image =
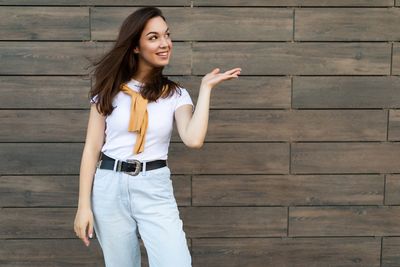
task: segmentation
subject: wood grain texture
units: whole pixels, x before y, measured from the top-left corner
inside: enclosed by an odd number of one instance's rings
[[[220,174],[235,173],[237,174],[288,173],[289,157],[289,144],[279,143],[209,143],[200,149],[189,149],[182,143],[174,143],[170,145],[169,164],[173,174]],[[0,171],[3,175],[34,174],[50,175],[51,174],[78,174],[83,148],[83,143],[2,143],[0,146],[0,156],[7,159],[0,164]],[[50,162],[61,162],[64,164],[47,164]],[[249,151],[246,153],[234,153],[243,150]],[[224,161],[219,160],[224,157]]]
[[[76,6],[88,5],[103,6],[117,5],[126,6],[183,6],[190,6],[190,0],[155,0],[151,1],[145,0],[137,0],[133,1],[129,0],[0,0],[0,5],[16,5],[20,6],[29,5],[36,5],[43,6],[41,5],[50,6],[54,5],[69,6],[69,5]]]
[[[199,149],[190,149],[183,144],[174,124],[168,158],[174,192],[193,259],[193,267],[261,267],[270,266],[323,267],[377,267],[400,266],[400,163],[400,117],[400,63],[399,0],[193,0],[139,1],[117,0],[27,0],[0,0],[1,11],[0,66],[0,172],[0,266],[104,266],[103,256],[96,235],[88,249],[73,233],[73,220],[77,209],[80,166],[90,107],[88,93],[95,80],[89,72],[90,63],[111,49],[124,18],[142,6],[154,6],[162,9],[172,33],[173,47],[172,58],[163,73],[186,88],[196,106],[203,76],[217,67],[223,72],[234,67],[242,67],[240,78],[226,81],[212,88],[206,143]],[[149,267],[146,249],[140,238],[142,266]]]
[[[97,59],[111,48],[111,43],[105,42],[84,42],[80,43],[76,42],[24,42],[0,42],[0,58],[4,58],[8,64],[4,65],[0,65],[0,75],[22,75],[26,74],[33,75],[79,75],[88,74],[91,67],[90,63]],[[175,50],[177,55],[171,61],[171,66],[165,67],[165,74],[190,74],[190,62],[185,59],[190,55],[189,44],[182,43],[180,44],[175,44]]]
[[[372,110],[368,111],[327,111],[317,111],[303,110],[295,111],[221,110],[211,110],[209,114],[210,122],[206,142],[229,141],[243,142],[274,141],[386,141],[386,123],[387,111]],[[0,122],[3,126],[0,130],[0,142],[85,142],[89,114],[89,110],[0,110]],[[173,141],[182,142],[175,125],[173,133]]]
[[[86,77],[72,76],[0,76],[0,81],[1,85],[0,90],[0,106],[4,109],[30,109],[51,109],[55,110],[62,109],[76,109],[89,108],[90,104],[89,103],[88,93],[91,83],[90,78]]]
[[[211,110],[209,114],[210,121],[206,138],[206,142],[210,142],[233,141],[237,142],[254,141],[260,142],[275,141],[385,141],[386,137],[387,125],[386,121],[387,115],[387,111],[369,110],[358,111],[340,110],[289,110],[281,111],[276,110],[272,111],[260,110]],[[176,130],[173,140],[180,140]]]
[[[89,115],[89,111],[73,110],[0,110],[0,122],[3,126],[0,130],[0,141],[5,142],[81,142],[85,140]]]
[[[400,9],[393,8],[389,9],[375,8],[350,8],[346,9],[340,8],[305,8],[295,10],[295,40],[302,41],[396,41],[400,39],[400,28],[396,25],[400,25]]]
[[[366,76],[360,77],[356,76],[314,77],[305,77],[297,76],[293,78],[293,86],[292,107],[300,109],[306,108],[309,109],[358,109],[384,108],[400,108],[400,77],[392,76]]]
[[[177,174],[183,173],[188,174],[267,174],[288,173],[289,167],[289,148],[288,144],[282,143],[208,143],[199,149],[190,149],[182,143],[173,143],[169,149],[169,164]]]
[[[81,267],[87,266],[90,267],[104,267],[103,253],[97,239],[92,239],[89,247],[84,246],[83,242],[77,238],[75,239],[31,239],[9,240],[0,240],[0,251],[1,265],[6,266],[36,267],[53,266],[68,267],[66,266]]]
[[[230,1],[226,0],[193,0],[193,6],[251,6],[295,6],[343,6],[345,7],[358,6],[356,7],[379,6],[383,7],[388,6],[393,6],[393,0],[253,0],[250,2],[246,0],[234,0]],[[186,0],[155,0],[150,2],[145,0],[137,0],[133,2],[128,0],[78,0],[22,0],[0,0],[0,5],[17,5],[21,6],[26,5],[49,5],[47,6],[58,5],[66,6],[70,5],[77,6],[84,5],[107,6],[113,5],[128,6],[141,6],[145,5],[152,6],[190,6],[192,1]],[[399,5],[399,0],[396,0],[397,5]]]
[[[272,9],[268,8],[217,8],[201,8],[201,9],[170,7],[160,8],[168,19],[168,24],[171,34],[170,36],[173,41],[189,41],[193,40],[200,41],[244,41],[248,40],[255,41],[274,41],[279,40],[283,41],[292,39],[293,31],[293,14],[292,10],[285,8],[276,8]],[[91,9],[91,35],[93,40],[113,40],[117,37],[119,26],[127,15],[139,8],[113,7],[97,7]],[[247,18],[251,16],[251,21]]]
[[[188,237],[192,238],[197,237],[273,237],[286,236],[287,230],[287,207],[181,207],[181,215],[184,221],[184,229]]]
[[[400,171],[400,165],[397,163],[400,156],[400,143],[390,143],[385,142],[379,143],[374,143],[296,143],[292,144],[291,172],[296,174],[307,173],[385,173],[395,173]]]
[[[400,110],[390,110],[389,119],[389,128],[388,139],[391,141],[400,141]]]
[[[398,174],[388,174],[386,175],[385,198],[385,205],[399,205],[400,203],[400,175]]]
[[[210,100],[210,109],[289,109],[291,105],[291,81],[289,77],[248,76],[244,76],[234,80],[228,80],[215,86],[212,90],[212,96]],[[193,76],[171,77],[174,81],[180,82],[182,86],[188,90],[192,99],[193,103],[197,103],[197,100],[202,77],[191,75]],[[212,72],[211,68],[206,72]],[[220,71],[225,71],[228,69],[223,69]]]
[[[392,70],[392,74],[395,75],[400,75],[400,44],[399,42],[395,42],[394,44],[393,42],[393,57]]]
[[[316,236],[376,236],[399,235],[400,217],[400,206],[355,206],[333,207],[326,206],[324,207],[289,207],[289,236],[293,237]]]
[[[383,175],[201,175],[194,175],[192,179],[192,206],[259,206],[270,205],[283,206],[306,205],[382,205],[384,197],[384,179]],[[399,192],[398,186],[391,186],[392,197],[396,197],[396,192]],[[388,181],[387,179],[386,189],[388,191]]]
[[[65,267],[72,266],[79,266],[83,267],[87,266],[98,267],[105,267],[102,249],[95,235],[90,244],[89,247],[84,246],[83,242],[77,238],[73,239],[42,239],[0,240],[0,252],[1,264],[5,266],[41,267],[46,266],[61,266]],[[143,267],[148,267],[148,255],[143,240],[139,238],[140,249],[141,253],[141,261]],[[191,242],[188,242],[189,249],[191,249]]]
[[[260,6],[322,6],[320,7],[329,6],[345,6],[349,7],[352,6],[360,6],[358,7],[367,6],[393,6],[393,0],[254,0],[250,1],[244,0],[194,0],[194,5],[197,6]]]
[[[241,75],[356,75],[386,75],[390,74],[390,65],[391,45],[387,43],[277,43],[239,42],[241,43],[224,42],[202,43],[193,43],[192,53],[193,61],[193,74],[200,75],[208,73],[210,66],[216,66],[224,68],[229,68],[242,67]]]
[[[8,176],[4,175],[0,177],[0,207],[41,207],[45,206],[50,207],[70,207],[78,205],[79,181],[79,175],[69,176],[65,175],[59,176],[32,176],[28,175],[20,176]],[[173,182],[174,195],[176,199],[178,206],[191,206],[191,180],[190,176],[184,175],[172,175],[171,178]],[[58,196],[64,196],[61,198]]]
[[[89,17],[89,7],[27,7],[22,9],[17,6],[8,6],[0,8],[0,24],[4,26],[0,28],[0,40],[90,40]]]
[[[233,238],[198,238],[193,239],[193,258],[196,266],[216,267],[221,266],[242,267],[265,266],[305,266],[309,267],[332,266],[380,266],[380,251],[381,243],[380,238],[362,237],[344,237],[314,238],[311,237],[307,238],[240,238],[240,240]],[[396,255],[394,250],[392,255]]]
[[[393,267],[397,266],[400,261],[400,255],[398,252],[400,249],[400,238],[398,237],[383,237],[382,240],[382,266],[389,267]]]

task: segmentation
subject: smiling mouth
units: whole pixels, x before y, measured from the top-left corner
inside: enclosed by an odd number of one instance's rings
[[[169,52],[162,52],[160,53],[156,53],[156,55],[163,57],[167,57],[169,54]]]

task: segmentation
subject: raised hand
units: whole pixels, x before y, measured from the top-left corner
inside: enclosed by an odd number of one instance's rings
[[[211,72],[206,74],[202,79],[201,86],[204,86],[210,88],[210,89],[214,87],[219,83],[225,80],[229,80],[235,78],[237,78],[241,71],[241,68],[238,67],[227,71],[223,73],[219,73],[220,69],[216,68],[212,71]]]

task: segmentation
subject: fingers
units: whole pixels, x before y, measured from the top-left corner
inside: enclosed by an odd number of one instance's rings
[[[93,238],[93,221],[90,221],[89,224],[89,228],[88,232],[89,238]]]
[[[213,69],[211,73],[215,74],[219,72],[220,69],[218,68],[214,68],[216,69]]]
[[[237,67],[239,68],[235,68],[227,71],[223,74],[227,74],[230,75],[235,73],[240,74],[241,70],[241,68]]]

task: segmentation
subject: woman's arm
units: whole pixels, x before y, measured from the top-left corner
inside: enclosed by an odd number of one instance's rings
[[[184,105],[178,108],[175,112],[175,118],[178,132],[182,140],[186,146],[193,148],[200,148],[203,144],[208,126],[209,108],[211,89],[205,86],[206,85],[201,85],[198,98],[194,112],[192,114],[192,107],[190,104]]]
[[[192,109],[191,105],[184,105],[178,108],[175,112],[175,118],[178,132],[185,145],[192,148],[201,148],[204,142],[208,126],[209,110],[211,92],[212,88],[222,81],[237,78],[240,73],[241,69],[237,68],[229,70],[223,73],[218,73],[220,69],[216,68],[202,78],[198,99],[196,105],[195,111],[192,114]]]
[[[99,158],[101,149],[104,142],[105,132],[105,117],[98,112],[96,108],[95,104],[91,104],[91,106],[87,130],[86,139],[83,151],[80,168],[79,200],[78,207],[83,207],[85,208],[90,207],[90,200],[92,184],[97,162]]]
[[[99,158],[101,149],[104,142],[105,132],[105,117],[98,112],[94,103],[91,106],[87,130],[86,138],[81,161],[80,171],[79,194],[78,207],[74,223],[74,230],[77,236],[88,246],[90,242],[88,238],[93,236],[93,215],[91,207],[91,193],[93,180],[96,168],[96,164]]]

